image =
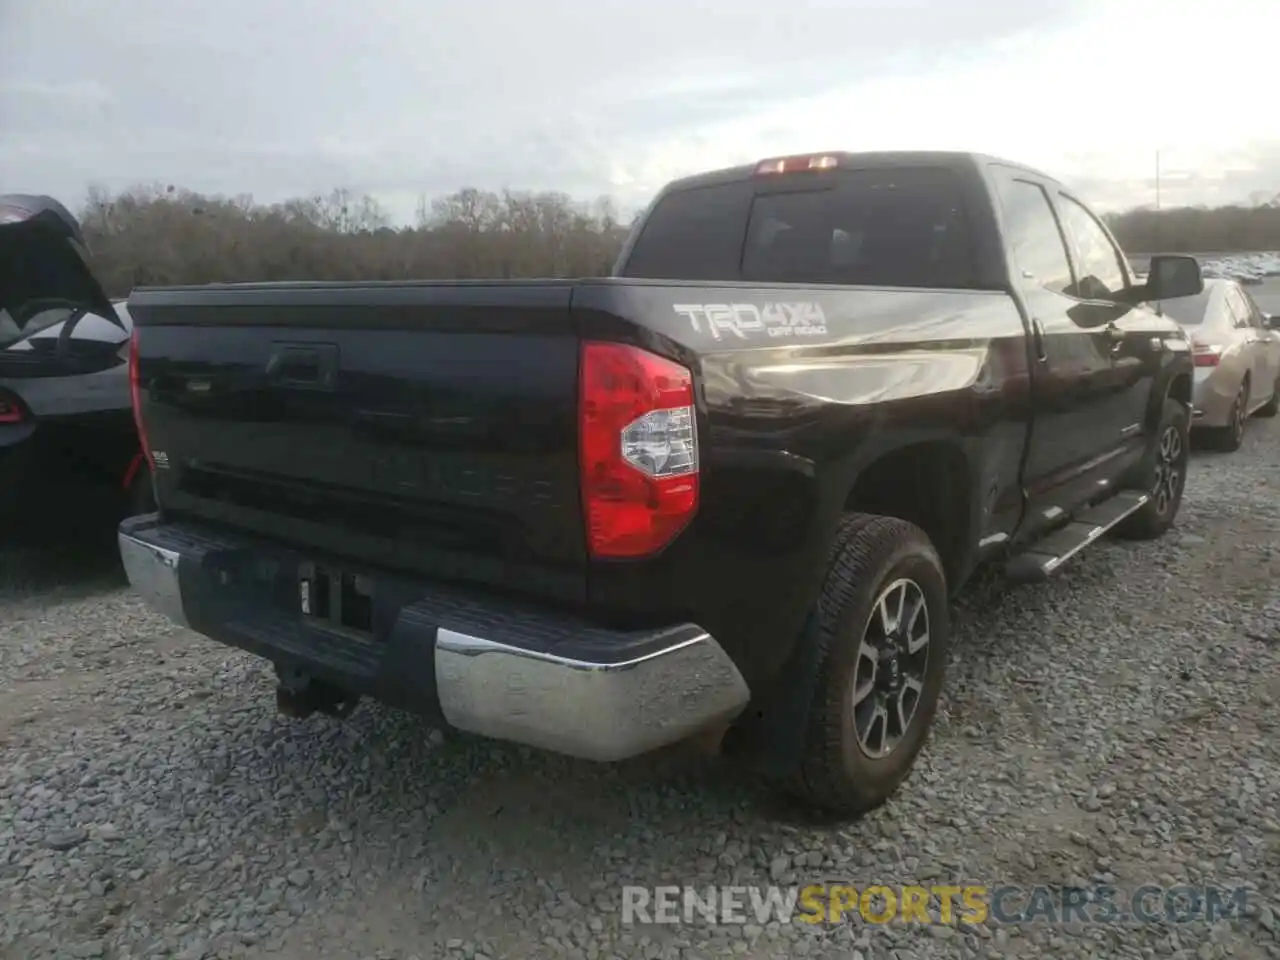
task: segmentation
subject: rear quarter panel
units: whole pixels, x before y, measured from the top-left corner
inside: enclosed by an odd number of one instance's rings
[[[591,601],[618,609],[662,606],[663,614],[692,617],[736,653],[751,683],[779,668],[817,595],[837,521],[861,472],[885,454],[920,443],[943,441],[962,453],[970,476],[972,515],[964,519],[969,543],[996,542],[1016,526],[1021,507],[1018,479],[1029,414],[1025,337],[1021,317],[1011,297],[998,292],[738,285],[712,287],[631,280],[585,284],[575,292],[574,315],[582,337],[625,340],[673,357],[697,372],[699,441],[702,468],[700,508],[690,527],[656,560],[594,567],[589,577]]]

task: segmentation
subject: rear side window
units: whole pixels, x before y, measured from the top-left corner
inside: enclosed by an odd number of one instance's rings
[[[1042,287],[1056,293],[1064,293],[1072,284],[1073,280],[1068,252],[1048,197],[1040,186],[1029,181],[998,177],[999,196],[1004,214],[1007,239],[1025,284]]]
[[[819,186],[750,180],[670,194],[655,207],[623,271],[626,276],[689,280],[964,288],[976,285],[971,240],[962,202],[962,190],[952,171],[939,168],[905,167],[842,172]]]
[[[1248,310],[1250,319],[1250,325],[1256,328],[1267,330],[1267,325],[1265,316],[1251,295],[1242,288],[1239,292]]]
[[[1239,289],[1233,286],[1227,286],[1225,293],[1225,301],[1234,328],[1248,328],[1251,324],[1251,318],[1249,309]]]

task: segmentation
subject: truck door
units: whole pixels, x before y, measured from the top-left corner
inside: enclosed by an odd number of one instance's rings
[[[1117,295],[1133,285],[1132,273],[1122,252],[1102,223],[1084,204],[1061,189],[1054,199],[1073,254],[1079,301],[1071,311],[1086,327],[1099,331],[1109,352],[1113,373],[1108,390],[1106,433],[1100,435],[1108,460],[1108,472],[1115,477],[1141,457],[1149,426],[1146,422],[1153,390],[1160,375],[1165,353],[1164,338],[1170,324],[1146,305],[1120,302]]]
[[[1028,362],[1031,370],[1031,417],[1023,478],[1027,510],[1019,536],[1030,536],[1055,523],[1098,492],[1106,473],[1106,453],[1115,418],[1114,369],[1111,357],[1112,338],[1091,312],[1079,310],[1082,300],[1070,295],[1077,285],[1066,240],[1045,187],[1030,175],[1008,167],[993,167],[1014,280],[1020,289],[1032,328]]]

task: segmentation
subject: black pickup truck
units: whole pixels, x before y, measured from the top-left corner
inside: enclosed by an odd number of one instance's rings
[[[1193,366],[1185,333],[1146,304],[1202,289],[1194,258],[1158,257],[1140,284],[1104,224],[1056,180],[1019,165],[973,154],[911,152],[787,157],[683,179],[664,188],[635,227],[610,278],[536,281],[242,284],[139,290],[132,294],[134,403],[160,511],[123,522],[118,538],[130,581],[152,606],[199,633],[275,662],[283,711],[346,713],[361,695],[441,718],[455,728],[597,760],[615,760],[694,737],[721,744],[817,808],[852,815],[882,803],[907,775],[931,725],[949,652],[949,600],[982,561],[999,560],[1016,579],[1044,578],[1105,532],[1153,539],[1172,525],[1183,493]]]

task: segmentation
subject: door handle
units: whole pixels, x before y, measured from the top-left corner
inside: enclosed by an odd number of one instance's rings
[[[1126,334],[1124,330],[1113,324],[1108,324],[1105,328],[1106,335],[1111,342],[1110,353],[1117,354],[1121,352],[1124,346]]]

